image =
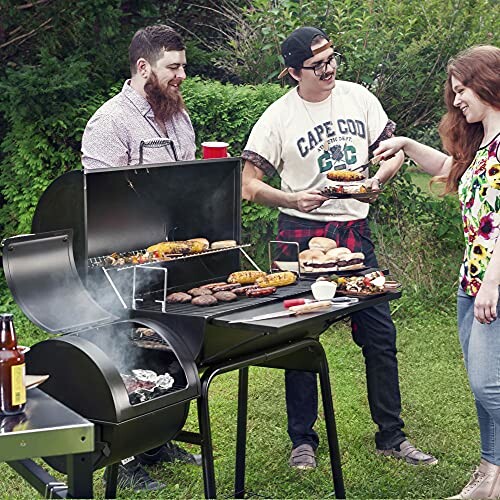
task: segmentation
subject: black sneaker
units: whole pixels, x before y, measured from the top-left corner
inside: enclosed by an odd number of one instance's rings
[[[117,484],[119,488],[125,488],[132,489],[137,492],[142,491],[150,491],[159,490],[165,487],[164,484],[150,477],[146,470],[142,466],[140,462],[136,458],[124,464],[120,463],[118,466],[118,475]]]
[[[163,444],[160,448],[139,454],[137,457],[141,464],[150,465],[165,463],[171,463],[178,461],[189,464],[201,466],[202,462],[201,454],[192,454],[183,449],[170,441]]]

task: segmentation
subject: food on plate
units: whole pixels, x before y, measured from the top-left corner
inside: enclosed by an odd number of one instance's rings
[[[259,278],[266,276],[265,272],[253,270],[246,271],[241,271],[233,272],[228,278],[228,283],[238,283],[243,285],[252,284]]]
[[[186,241],[191,248],[191,252],[194,253],[199,253],[208,250],[210,245],[208,240],[205,238],[193,238]]]
[[[342,255],[337,262],[337,270],[341,271],[362,269],[364,267],[364,263],[365,255],[361,252],[356,252],[354,253],[350,253]]]
[[[257,285],[246,285],[248,286],[244,286],[236,288],[232,290],[232,293],[236,294],[237,296],[241,296],[246,295],[246,292],[250,290],[260,289],[261,288]]]
[[[344,169],[345,170],[330,170],[327,174],[327,179],[334,181],[346,182],[359,181],[364,179],[364,177],[361,173],[348,170]]]
[[[217,304],[218,302],[214,295],[203,295],[195,297],[191,300],[193,305],[202,306],[211,306]]]
[[[167,295],[166,299],[167,303],[175,304],[178,303],[188,303],[192,301],[192,296],[186,293],[182,292],[174,292],[174,293]]]
[[[327,272],[332,270],[336,265],[322,252],[318,250],[306,250],[299,254],[299,259],[301,266],[302,272]]]
[[[231,291],[236,288],[241,287],[241,285],[240,283],[236,283],[230,284],[227,283],[214,287],[211,289],[213,293],[223,291]]]
[[[320,193],[324,195],[343,194],[356,194],[372,192],[372,190],[367,188],[363,183],[359,182],[360,183],[336,183],[325,187]]]
[[[372,293],[379,293],[385,291],[385,275],[380,271],[374,271],[363,276],[341,277],[335,276],[330,279],[336,282],[339,291],[353,292],[358,293],[364,293],[368,295]]]
[[[289,271],[273,273],[257,279],[256,282],[257,285],[262,288],[269,287],[277,287],[289,285],[295,283],[296,279],[296,275]]]
[[[223,240],[219,241],[215,241],[211,243],[210,248],[214,250],[217,249],[228,248],[237,246],[237,242],[234,240]]]
[[[343,258],[343,257],[352,253],[348,248],[344,247],[339,247],[326,252],[326,256],[335,263],[336,263]]]
[[[365,256],[360,252],[352,253],[347,247],[333,248],[324,253],[318,250],[305,250],[299,254],[299,260],[302,272],[325,273],[335,271],[341,271],[361,269],[364,267],[364,260]]]
[[[259,287],[254,289],[247,290],[246,295],[248,297],[254,298],[266,296],[276,292],[276,288],[275,286],[271,286],[269,287],[262,287],[264,288]]]
[[[213,295],[218,301],[225,302],[229,302],[233,301],[237,299],[237,295],[234,293],[230,291],[220,291],[213,294]]]
[[[206,288],[199,287],[195,287],[187,291],[188,294],[194,297],[204,295],[212,295],[212,291],[210,289]]]
[[[332,239],[324,237],[314,237],[309,240],[308,247],[312,250],[319,250],[323,252],[326,252],[337,247],[336,242]]]

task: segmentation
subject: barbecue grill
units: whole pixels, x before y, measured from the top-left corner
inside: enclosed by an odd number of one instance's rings
[[[10,238],[4,241],[4,272],[14,298],[29,319],[47,332],[62,335],[34,345],[27,356],[27,372],[52,375],[42,389],[96,424],[96,447],[93,457],[94,469],[116,463],[121,459],[150,449],[176,436],[184,425],[191,400],[198,398],[201,439],[193,440],[202,445],[206,497],[216,496],[208,405],[208,386],[215,375],[233,369],[240,369],[240,413],[238,429],[237,496],[241,496],[244,473],[244,426],[246,411],[246,378],[249,365],[315,370],[320,374],[336,495],[344,495],[326,359],[317,336],[346,312],[339,311],[251,323],[244,319],[279,308],[282,299],[310,293],[310,282],[299,280],[296,284],[280,288],[275,294],[260,298],[246,298],[205,308],[189,304],[168,304],[165,294],[227,279],[228,274],[241,269],[242,255],[250,259],[241,240],[241,160],[229,157],[224,159],[69,172],[56,179],[41,196],[32,221],[32,234]],[[136,264],[132,257],[142,256],[149,245],[165,240],[183,240],[196,237],[239,242],[236,247],[174,257],[167,261]],[[164,375],[172,384],[168,388],[154,387],[132,378],[133,390],[127,390],[136,368]],[[66,463],[53,457],[46,461],[64,473]],[[350,306],[349,312],[372,304]],[[108,256],[117,253],[119,265]],[[205,369],[201,382],[198,372]],[[376,298],[371,303],[389,299]]]

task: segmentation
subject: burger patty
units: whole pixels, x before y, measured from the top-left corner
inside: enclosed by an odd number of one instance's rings
[[[354,258],[356,259],[346,260],[341,260],[337,262],[337,266],[340,267],[351,265],[360,264],[364,262],[364,259],[358,258]]]

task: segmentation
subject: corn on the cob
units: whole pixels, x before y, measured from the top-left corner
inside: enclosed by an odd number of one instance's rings
[[[256,284],[261,288],[275,286],[273,287],[278,287],[293,284],[296,280],[296,275],[289,271],[282,272],[274,273],[270,274],[256,280]]]
[[[255,283],[258,278],[266,277],[266,273],[264,272],[252,270],[246,271],[240,271],[232,273],[228,278],[227,283],[239,283],[243,285],[251,284]]]
[[[185,241],[172,241],[174,242],[165,241],[149,247],[146,249],[150,253],[157,252],[161,255],[178,254],[187,254],[191,252],[191,248],[189,244]]]
[[[191,252],[189,253],[199,253],[208,249],[209,248],[209,244],[208,240],[200,238],[194,238],[196,239],[191,239],[186,241],[186,244],[190,246]]]

